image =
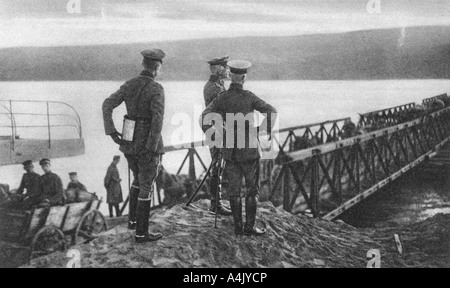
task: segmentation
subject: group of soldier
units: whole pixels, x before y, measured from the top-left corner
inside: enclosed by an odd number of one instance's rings
[[[53,206],[64,205],[66,201],[66,196],[61,178],[52,171],[51,161],[45,157],[39,163],[44,173],[42,176],[35,172],[33,163],[30,159],[22,163],[23,167],[26,172],[23,176],[19,187],[13,194],[12,192],[8,195],[10,199],[6,204],[10,208],[27,210],[36,207],[49,207]],[[86,187],[79,181],[76,172],[69,173],[70,181],[66,190],[79,191],[87,191]]]
[[[89,201],[97,198],[96,193],[90,193],[84,184],[79,181],[77,172],[70,172],[69,175],[70,180],[65,191],[60,177],[52,171],[51,162],[48,158],[43,158],[39,163],[44,173],[42,176],[35,172],[33,163],[30,159],[22,163],[23,168],[26,172],[22,177],[19,188],[14,190],[9,191],[9,185],[0,184],[0,204],[4,207],[12,209],[28,210],[34,208],[40,208],[56,206],[79,202]],[[123,202],[121,185],[121,181],[117,165],[120,161],[120,156],[114,156],[113,160],[108,169],[103,183],[107,193],[107,202],[109,207],[110,217],[114,216],[113,210],[115,210],[117,216],[121,216],[121,210],[118,205]]]
[[[129,229],[136,230],[135,239],[137,243],[156,241],[162,238],[162,233],[149,233],[149,217],[154,184],[161,164],[161,158],[164,153],[164,146],[161,134],[163,127],[165,104],[165,95],[163,86],[155,81],[161,70],[165,53],[159,49],[149,49],[141,52],[143,59],[142,65],[144,69],[139,76],[128,81],[102,103],[105,133],[111,137],[114,142],[120,146],[120,151],[124,153],[134,178],[130,192]],[[210,188],[211,202],[210,213],[233,216],[235,235],[256,236],[265,234],[265,230],[255,227],[259,189],[259,149],[249,145],[250,127],[253,123],[248,123],[245,127],[246,138],[244,149],[237,145],[238,138],[235,130],[234,147],[210,147],[213,166],[212,165]],[[240,60],[229,61],[228,56],[211,59],[208,63],[211,71],[211,76],[203,91],[206,108],[202,114],[202,120],[210,113],[218,113],[224,119],[227,114],[241,114],[246,115],[258,111],[264,115],[277,113],[276,109],[243,87],[251,62]],[[231,210],[222,203],[219,172],[221,167],[219,159],[223,159],[225,172],[228,178]],[[124,128],[121,134],[116,130],[112,116],[113,110],[125,102],[127,114],[124,118]],[[246,215],[244,224],[242,213],[241,183],[244,177],[246,186],[245,207]],[[215,125],[201,121],[203,131],[215,129]],[[266,131],[270,135],[272,124],[266,116]],[[229,89],[225,89],[224,82],[228,78],[232,79]],[[214,132],[222,134],[220,129]]]

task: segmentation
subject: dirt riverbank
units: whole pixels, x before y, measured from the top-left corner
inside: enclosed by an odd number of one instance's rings
[[[381,267],[450,267],[450,215],[438,215],[430,219],[412,225],[372,229],[358,229],[343,223],[334,223],[302,216],[295,216],[275,208],[271,203],[261,203],[259,209],[259,225],[264,225],[268,231],[266,237],[234,237],[231,217],[223,217],[218,220],[219,229],[214,228],[214,217],[208,214],[207,201],[203,200],[194,204],[198,209],[185,210],[180,206],[157,212],[151,219],[151,226],[154,231],[161,231],[165,238],[155,243],[135,244],[133,240],[133,232],[127,230],[125,225],[120,225],[107,232],[92,242],[70,248],[80,250],[82,268],[103,267],[234,267],[366,267],[369,259],[367,255],[369,250],[378,249],[381,254]],[[66,253],[59,252],[32,261],[27,267],[66,267],[69,260]],[[398,234],[402,242],[402,254],[399,254],[393,234]]]

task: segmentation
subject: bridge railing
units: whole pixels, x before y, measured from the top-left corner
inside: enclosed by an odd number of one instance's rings
[[[303,150],[288,153],[278,161],[277,175],[270,193],[270,200],[276,205],[282,205],[285,210],[294,213],[301,213],[310,212],[316,217],[323,217],[330,220],[335,218],[350,208],[422,162],[433,153],[441,145],[448,141],[450,137],[450,108],[445,108],[439,111],[429,114],[419,119],[348,139]]]
[[[407,103],[409,104],[402,105],[380,110],[369,112],[364,114],[360,114],[360,119],[357,127],[364,127],[372,125],[375,126],[389,126],[399,124],[401,120],[401,116],[412,108],[417,104],[414,103]]]
[[[343,118],[334,120],[286,128],[274,131],[274,134],[278,136],[274,138],[276,143],[279,147],[281,154],[297,150],[295,145],[297,137],[303,137],[308,140],[315,146],[325,143],[330,143],[334,141],[338,141],[341,134],[343,125],[346,121],[350,121],[350,118]],[[189,178],[193,180],[197,180],[196,169],[196,160],[200,164],[202,169],[206,171],[208,167],[200,155],[198,149],[206,146],[203,141],[199,141],[188,143],[165,147],[165,153],[186,150],[186,154],[177,171],[177,175],[179,175],[187,163]],[[275,162],[271,160],[261,161],[261,182],[270,181],[270,176]]]
[[[82,127],[81,120],[76,110],[70,105],[66,103],[57,101],[40,101],[18,100],[0,100],[0,116],[6,117],[7,121],[0,121],[0,127],[1,131],[11,131],[1,136],[11,140],[11,150],[15,150],[15,142],[23,137],[18,131],[27,131],[26,136],[33,135],[45,135],[50,149],[52,139],[52,131],[58,127],[66,131],[68,127],[74,129],[75,133],[71,134],[78,139],[82,139]],[[64,112],[65,109],[69,112]],[[32,110],[35,112],[28,112]],[[46,130],[46,132],[41,132]]]
[[[450,98],[446,95],[448,94],[442,94],[440,95],[424,99],[422,103],[423,106],[427,108],[434,102],[437,100],[440,100],[444,102],[444,104],[447,104],[449,99]]]

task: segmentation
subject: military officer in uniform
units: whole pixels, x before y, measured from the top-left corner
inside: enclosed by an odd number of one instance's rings
[[[243,85],[246,79],[247,71],[251,66],[251,62],[240,60],[236,60],[228,62],[231,74],[231,84],[228,90],[219,94],[217,98],[206,108],[202,115],[202,128],[205,132],[213,127],[217,128],[209,123],[205,123],[205,117],[210,113],[216,113],[220,115],[225,123],[226,131],[226,145],[223,151],[223,156],[226,162],[225,169],[229,182],[230,198],[231,210],[232,210],[236,235],[263,235],[265,231],[255,227],[259,189],[259,161],[260,157],[257,144],[257,135],[252,135],[251,131],[258,131],[258,128],[250,129],[250,127],[254,127],[253,118],[253,114],[255,110],[267,115],[264,120],[267,126],[263,125],[259,127],[267,127],[267,131],[270,136],[272,126],[275,121],[271,121],[277,112],[275,108],[264,101],[251,92],[243,89]],[[245,227],[243,224],[242,215],[241,190],[242,178],[245,178],[247,193],[245,201],[246,219]],[[236,115],[242,115],[246,117],[245,123],[239,123],[235,120],[231,121],[226,121],[229,114],[236,118]],[[245,139],[238,139],[238,135],[245,134]],[[216,133],[224,133],[220,127]],[[229,133],[234,133],[234,137],[228,137]]]
[[[211,75],[209,80],[206,84],[203,91],[204,95],[205,105],[206,107],[216,98],[218,94],[226,90],[224,86],[224,79],[229,78],[229,69],[227,65],[229,57],[227,56],[215,58],[207,62],[210,66]],[[211,168],[210,195],[210,212],[213,214],[218,213],[227,216],[231,215],[231,212],[228,207],[223,206],[222,201],[221,203],[222,197],[219,187],[219,164],[217,161],[219,157],[219,149],[215,147],[211,147],[210,150],[212,161],[212,163],[218,163]]]
[[[113,161],[108,168],[106,175],[104,179],[104,185],[107,191],[107,203],[109,207],[109,211],[111,219],[113,216],[113,208],[115,209],[117,218],[122,215],[120,209],[119,204],[123,202],[121,182],[122,181],[117,166],[120,161],[120,157],[121,156],[117,155],[113,157]],[[135,201],[135,199],[132,200]]]
[[[65,197],[62,180],[58,175],[52,172],[51,163],[49,159],[45,158],[40,161],[41,167],[45,174],[41,176],[42,188],[42,192],[44,201],[49,203],[52,206],[65,205]]]
[[[144,69],[139,76],[132,79],[123,84],[120,89],[103,102],[103,116],[106,135],[110,135],[115,143],[120,144],[120,150],[124,153],[134,177],[130,194],[129,221],[129,229],[136,229],[135,241],[141,243],[159,240],[163,236],[159,233],[148,233],[151,202],[151,197],[153,193],[153,185],[158,173],[161,157],[164,152],[164,147],[161,133],[164,115],[165,96],[163,87],[154,80],[160,71],[165,53],[159,49],[149,49],[141,52],[143,59],[143,64]],[[124,118],[124,127],[132,127],[124,129],[122,135],[117,132],[112,117],[113,110],[124,102],[128,113]]]
[[[21,183],[17,191],[17,195],[23,195],[26,189],[26,194],[24,197],[23,201],[28,201],[37,203],[41,200],[39,198],[41,194],[41,177],[38,173],[34,172],[34,166],[31,160],[28,160],[22,163],[23,167],[26,172],[23,176]]]
[[[42,195],[41,176],[34,172],[34,166],[31,160],[28,160],[22,163],[23,167],[26,172],[23,176],[19,187],[15,193],[7,196],[11,196],[12,201],[9,206],[14,209],[30,209],[34,206],[39,204],[42,199]],[[0,183],[0,187],[2,186]]]

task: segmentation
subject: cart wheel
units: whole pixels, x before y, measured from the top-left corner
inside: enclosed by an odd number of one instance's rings
[[[93,210],[83,216],[80,221],[76,230],[74,241],[74,245],[82,243],[86,243],[96,238],[101,233],[107,231],[107,226],[106,221],[102,213],[97,210]]]
[[[38,231],[33,238],[31,248],[30,260],[38,257],[50,254],[57,251],[65,251],[68,245],[64,234],[59,228],[51,226],[46,226]]]

